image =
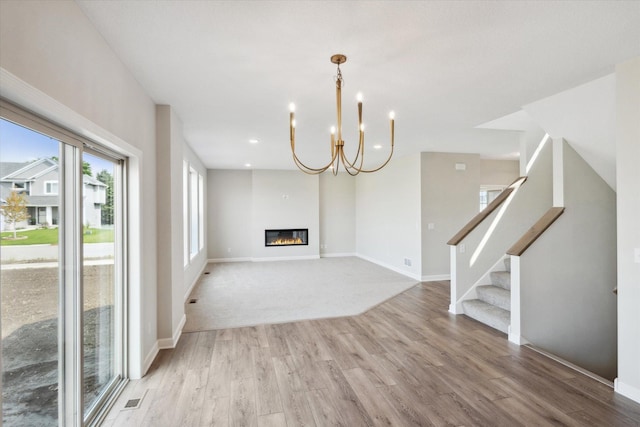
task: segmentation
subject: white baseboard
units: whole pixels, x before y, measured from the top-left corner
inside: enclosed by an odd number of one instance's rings
[[[198,282],[202,276],[207,266],[207,262],[206,264],[205,262],[200,271],[191,284],[187,290],[184,296],[184,302],[186,302],[190,295],[193,289]]]
[[[237,258],[223,258],[207,259],[208,263],[217,263],[236,262],[248,262],[252,260],[250,257],[239,257]]]
[[[149,369],[159,352],[159,349],[158,342],[156,341],[147,355],[144,360],[141,375],[142,373],[141,377],[145,375]],[[138,378],[130,378],[133,379],[140,379]]]
[[[402,270],[396,267],[368,257],[360,254],[356,254],[355,256],[362,259],[388,269],[405,276],[418,281],[421,281],[421,277],[410,272]]]
[[[157,345],[159,349],[168,349],[175,348],[182,334],[182,330],[186,322],[186,315],[183,315],[180,321],[178,326],[175,330],[172,338],[166,338],[157,340]]]
[[[323,258],[343,257],[353,257],[357,256],[356,253],[322,253],[321,252],[320,257]]]
[[[530,344],[530,342],[520,335],[509,332],[508,335],[508,341],[521,346]]]
[[[425,282],[430,281],[443,281],[452,279],[450,274],[442,274],[440,275],[430,275],[422,276],[421,281]]]
[[[617,377],[614,381],[614,391],[630,399],[640,403],[640,388],[627,384],[623,382]]]
[[[459,314],[464,314],[461,303],[456,303],[458,304],[451,304],[449,305],[449,309],[448,311],[452,314],[458,315]]]
[[[251,258],[251,261],[256,262],[282,261],[303,260],[309,260],[318,259],[321,257],[318,255],[309,255],[307,256],[300,256],[278,257],[267,257]]]

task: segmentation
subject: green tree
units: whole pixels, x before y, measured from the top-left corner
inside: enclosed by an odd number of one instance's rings
[[[91,165],[88,162],[84,161],[83,162],[83,175],[93,176],[92,175]]]
[[[83,175],[93,176],[92,175],[91,165],[88,162],[84,161],[83,162]],[[59,161],[59,160],[58,156],[51,156],[51,159],[57,162]]]
[[[0,206],[0,211],[4,217],[5,222],[12,225],[15,239],[17,238],[16,224],[29,218],[27,211],[27,206],[26,196],[16,191],[12,191],[5,201],[4,205]]]
[[[96,179],[103,183],[107,185],[106,192],[106,203],[102,206],[101,215],[101,220],[102,224],[113,224],[114,220],[113,193],[113,177],[107,170],[103,170],[97,174]]]

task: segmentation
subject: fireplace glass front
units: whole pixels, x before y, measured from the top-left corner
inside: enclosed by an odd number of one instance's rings
[[[304,245],[308,245],[308,229],[275,229],[273,230],[265,230],[265,246],[285,246]]]

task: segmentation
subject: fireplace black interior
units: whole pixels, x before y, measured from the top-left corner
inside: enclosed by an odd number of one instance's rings
[[[285,246],[308,245],[308,229],[276,229],[272,230],[265,230],[265,246]]]

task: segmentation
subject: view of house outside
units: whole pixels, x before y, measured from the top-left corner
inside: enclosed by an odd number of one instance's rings
[[[60,389],[59,363],[61,351],[59,341],[60,315],[65,308],[60,304],[60,216],[61,184],[59,162],[61,142],[4,120],[0,119],[0,267],[2,318],[2,336],[3,426],[58,425],[58,393]],[[85,408],[91,405],[111,376],[113,370],[114,260],[114,164],[99,157],[85,154],[83,160],[82,205],[83,239],[83,260],[84,382]]]

